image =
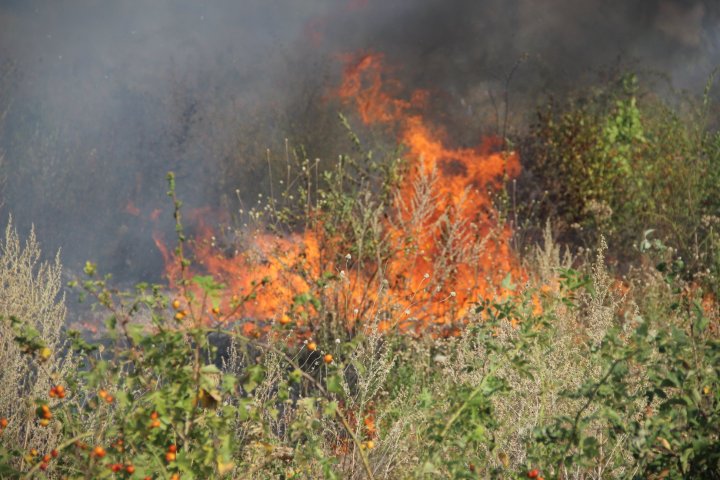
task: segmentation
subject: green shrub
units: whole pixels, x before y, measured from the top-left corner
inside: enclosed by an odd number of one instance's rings
[[[677,250],[686,263],[689,273],[700,275],[715,290],[719,264],[717,228],[720,192],[720,136],[711,121],[708,90],[703,99],[681,98],[666,100],[647,89],[642,90],[634,76],[627,76],[616,82],[562,102],[552,101],[540,109],[530,135],[524,159],[536,188],[545,193],[541,215],[554,220],[565,233],[563,238],[588,246],[601,232],[607,236],[614,256],[626,260],[637,257],[632,253],[648,229]]]

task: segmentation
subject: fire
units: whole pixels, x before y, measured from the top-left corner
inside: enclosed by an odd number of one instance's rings
[[[501,296],[511,294],[503,280],[509,275],[516,281],[526,277],[510,249],[511,228],[498,221],[490,193],[521,172],[519,158],[515,153],[502,151],[498,139],[486,139],[474,148],[450,148],[444,140],[444,132],[431,129],[422,116],[429,94],[424,91],[412,92],[406,100],[394,93],[404,91],[401,83],[385,77],[381,55],[370,54],[360,57],[345,57],[346,68],[337,96],[347,104],[354,104],[359,118],[365,125],[381,125],[395,132],[400,142],[406,146],[409,171],[396,195],[392,210],[381,227],[391,252],[374,265],[354,263],[352,257],[332,249],[339,243],[325,237],[320,228],[282,237],[256,231],[247,241],[243,251],[229,256],[215,248],[211,229],[204,228],[193,247],[193,255],[207,272],[225,283],[227,293],[221,310],[233,313],[225,317],[277,320],[290,314],[300,331],[314,331],[325,318],[331,317],[351,329],[373,318],[382,331],[391,328],[421,332],[438,325],[446,332],[457,332],[475,302],[491,295]],[[171,281],[179,276],[179,261],[157,240],[165,259]],[[251,295],[240,307],[229,296]]]

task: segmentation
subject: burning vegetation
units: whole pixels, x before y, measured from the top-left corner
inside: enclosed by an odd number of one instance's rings
[[[216,300],[225,320],[252,319],[265,326],[289,315],[300,329],[317,329],[318,303],[337,302],[340,319],[350,331],[369,319],[381,318],[377,327],[382,331],[393,329],[421,333],[434,326],[457,333],[457,327],[467,322],[467,312],[480,298],[503,297],[511,293],[507,285],[527,278],[509,245],[512,231],[495,209],[493,198],[505,183],[520,173],[520,163],[517,153],[504,150],[501,139],[481,139],[475,148],[451,148],[444,143],[445,132],[432,130],[422,118],[429,92],[411,91],[407,100],[398,97],[404,88],[385,73],[381,55],[344,56],[345,67],[342,83],[334,94],[345,104],[356,109],[358,117],[364,125],[390,129],[407,149],[403,154],[405,172],[400,181],[393,185],[385,202],[378,202],[374,212],[383,216],[376,220],[373,243],[379,244],[374,257],[342,238],[334,238],[322,205],[313,206],[306,214],[308,221],[300,230],[284,235],[273,235],[260,228],[242,236],[247,243],[234,245],[234,252],[229,255],[217,245],[217,235],[204,224],[191,244],[191,254],[199,267],[225,285],[224,296]],[[171,285],[177,286],[182,274],[179,259],[158,239]],[[317,285],[317,278],[339,279],[339,288],[327,289],[327,284]],[[252,291],[254,298],[237,309],[237,300]]]
[[[89,210],[110,213],[110,232],[86,219],[80,226],[97,236],[74,245],[76,249],[110,237],[111,268],[85,260],[83,271],[45,260],[33,230],[24,243],[10,218],[0,250],[0,478],[237,479],[623,479],[717,479],[720,471],[720,125],[711,75],[701,95],[679,96],[619,67],[585,88],[583,70],[600,62],[617,45],[643,53],[676,73],[692,58],[715,61],[714,36],[720,8],[701,1],[507,0],[368,0],[287,2],[287,13],[266,0],[219,0],[210,4],[173,0],[169,24],[162,3],[147,1],[141,15],[128,14],[125,0],[92,9],[83,0],[66,0],[61,8],[29,0],[0,6],[0,60],[0,169],[10,157],[11,175],[0,177],[14,207],[20,191],[42,192],[59,158],[77,153],[83,194],[90,186],[105,196],[76,210],[65,189],[27,196],[28,213],[49,202],[55,222]],[[39,94],[65,57],[73,72],[85,70],[76,40],[56,41],[37,28],[67,21],[65,8],[83,13],[80,31],[108,30],[113,54],[122,57],[122,34],[149,39],[159,31],[163,40],[130,47],[133,57],[98,75],[71,75],[82,96],[51,82],[51,106]],[[25,63],[20,114],[3,94],[15,79],[3,58],[6,42],[24,26],[55,44],[76,47]],[[73,119],[72,108],[83,113],[70,138],[42,137],[40,120]],[[140,264],[162,283],[138,282],[129,291],[115,286],[118,263],[135,272]],[[258,128],[304,130],[277,149],[267,148]],[[165,171],[173,217],[155,201],[166,189],[147,187],[160,166]],[[108,154],[127,159],[118,170],[127,185],[115,198]],[[156,272],[140,245],[151,238],[164,266]],[[84,148],[100,131],[108,137],[104,149]],[[267,38],[296,45],[280,52],[266,46]],[[545,82],[553,83],[555,96],[534,97]],[[131,123],[137,151],[125,139],[122,124]],[[170,75],[152,61],[171,57]],[[70,297],[93,307],[67,307]],[[89,88],[98,77],[107,80],[101,90]],[[118,82],[113,76],[131,72],[132,81]],[[203,54],[220,50],[233,52],[217,58]],[[122,105],[102,106],[106,95]]]

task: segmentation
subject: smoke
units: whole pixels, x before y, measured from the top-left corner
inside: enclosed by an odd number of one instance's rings
[[[150,236],[155,228],[172,235],[170,203],[165,197],[165,173],[177,171],[179,196],[189,205],[231,210],[240,202],[251,203],[267,188],[267,148],[272,158],[284,156],[285,140],[307,146],[312,155],[331,160],[342,149],[335,114],[342,107],[328,98],[342,67],[338,54],[362,51],[383,52],[393,74],[410,88],[427,88],[432,94],[435,120],[447,126],[455,142],[477,142],[479,136],[500,130],[508,90],[510,124],[521,129],[533,107],[545,93],[558,93],[595,80],[602,69],[629,67],[666,73],[681,87],[698,88],[720,59],[718,29],[719,7],[712,1],[644,0],[168,0],[2,0],[0,10],[0,224],[12,214],[23,231],[33,222],[47,252],[62,248],[65,263],[75,269],[87,259],[99,260],[101,269],[129,278],[157,279],[163,261]]]

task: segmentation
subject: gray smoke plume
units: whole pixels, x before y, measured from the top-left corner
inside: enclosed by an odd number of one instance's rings
[[[392,71],[409,89],[424,88],[432,92],[433,118],[447,126],[454,142],[476,142],[481,135],[498,132],[506,89],[510,91],[510,123],[519,130],[543,94],[558,94],[596,79],[598,72],[611,67],[655,70],[670,75],[678,87],[699,88],[720,59],[718,30],[720,8],[714,1],[646,0],[169,0],[0,0],[0,224],[11,214],[23,230],[34,224],[47,252],[62,247],[65,263],[75,268],[86,259],[99,260],[101,269],[134,279],[157,279],[162,260],[150,236],[154,229],[172,233],[170,204],[165,198],[165,172],[177,171],[179,196],[190,206],[212,206],[217,210],[237,208],[236,189],[247,204],[267,189],[267,148],[273,156],[283,156],[285,138],[308,147],[314,157],[333,158],[343,135],[334,118],[340,106],[327,95],[337,84],[342,67],[339,53],[381,51]]]

